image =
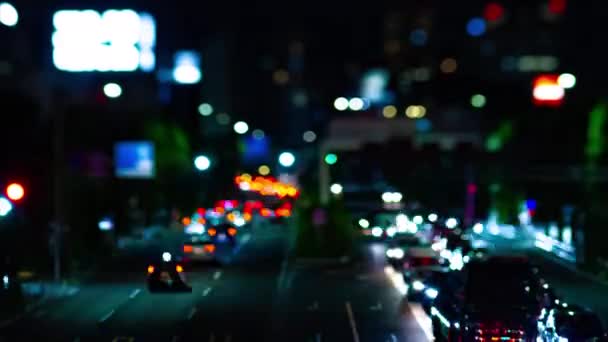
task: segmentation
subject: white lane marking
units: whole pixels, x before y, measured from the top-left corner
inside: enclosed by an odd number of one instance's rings
[[[409,309],[419,326],[426,336],[429,341],[433,341],[434,339],[432,324],[431,318],[427,315],[423,308],[418,304],[408,303]]]
[[[350,302],[347,301],[345,304],[348,317],[353,336],[353,341],[355,342],[359,342],[359,335],[358,333],[354,316]]]
[[[212,290],[212,287],[208,287],[202,292],[202,296],[204,297],[209,295]]]
[[[211,333],[209,338],[209,342],[214,342],[215,340],[215,335],[212,333]]]
[[[287,270],[287,266],[288,264],[287,260],[284,260],[281,265],[281,271],[277,280],[277,287],[280,291],[282,288],[285,276]]]
[[[197,308],[192,308],[188,316],[188,320],[191,320],[193,318],[197,311]]]
[[[129,296],[130,299],[134,299],[141,291],[142,290],[138,288],[133,291],[132,292]]]
[[[115,313],[115,310],[111,310],[111,311],[102,317],[102,318],[97,322],[102,323],[106,321]]]
[[[216,271],[213,276],[214,281],[215,280],[217,280],[221,277],[222,273],[221,271]]]
[[[398,340],[395,334],[390,334],[390,341],[393,342],[398,342]]]

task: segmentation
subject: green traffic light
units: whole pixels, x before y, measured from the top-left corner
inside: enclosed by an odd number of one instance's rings
[[[330,165],[334,165],[337,162],[338,158],[336,154],[330,153],[326,155],[325,156],[324,160],[326,164]]]

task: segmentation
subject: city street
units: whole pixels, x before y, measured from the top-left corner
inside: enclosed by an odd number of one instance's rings
[[[1,331],[6,341],[33,339],[52,341],[98,340],[109,341],[131,340],[150,341],[241,341],[261,340],[321,341],[424,341],[426,337],[411,312],[384,274],[384,252],[380,245],[366,247],[360,259],[347,266],[332,267],[292,264],[285,262],[287,234],[286,227],[263,225],[252,232],[252,238],[239,248],[231,263],[220,267],[203,267],[188,274],[194,290],[191,294],[151,294],[144,289],[144,272],[117,273],[113,280],[84,285],[78,294],[67,299],[47,304],[7,326]]]

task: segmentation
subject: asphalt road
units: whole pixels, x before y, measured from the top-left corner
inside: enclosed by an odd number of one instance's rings
[[[313,265],[303,262],[287,262],[288,227],[262,225],[252,232],[250,239],[240,244],[228,263],[221,266],[205,266],[190,270],[188,276],[194,292],[186,294],[149,294],[144,286],[144,270],[120,271],[110,276],[101,274],[98,280],[82,286],[79,292],[71,297],[46,303],[30,313],[11,322],[5,322],[0,330],[1,341],[207,341],[211,342],[262,341],[427,341],[426,336],[410,306],[404,302],[384,273],[384,247],[377,245],[362,245],[360,256],[350,264],[333,266]],[[420,317],[420,309],[413,311]]]

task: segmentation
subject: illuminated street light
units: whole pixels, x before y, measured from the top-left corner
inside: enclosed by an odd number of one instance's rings
[[[384,192],[381,196],[383,202],[386,203],[398,203],[402,201],[403,197],[403,195],[399,192]]]
[[[115,83],[107,83],[103,88],[104,94],[109,98],[117,98],[121,96],[122,94],[122,90],[121,86]]]
[[[408,118],[415,119],[421,118],[425,116],[426,114],[426,109],[424,106],[418,105],[411,105],[406,108],[406,115]]]
[[[18,23],[19,17],[18,13],[15,7],[12,5],[8,3],[4,2],[5,3],[0,3],[0,24],[11,27],[16,25]]]
[[[289,152],[282,152],[279,156],[278,160],[280,165],[284,167],[290,167],[294,164],[296,159],[293,153]]]
[[[211,160],[206,156],[202,155],[195,157],[194,164],[197,170],[201,171],[205,171],[209,169],[211,165]]]
[[[484,95],[480,94],[476,94],[471,97],[471,105],[476,108],[483,108],[486,104],[486,98]]]
[[[270,168],[266,165],[261,165],[258,169],[258,173],[263,176],[270,174]],[[243,183],[246,184],[248,183]]]
[[[242,121],[239,121],[235,123],[233,127],[234,131],[238,134],[246,134],[249,129],[248,125],[246,122]]]
[[[317,137],[316,133],[312,131],[307,131],[303,133],[303,140],[308,143],[311,143],[315,141]]]
[[[341,184],[335,183],[330,186],[330,192],[335,195],[340,195],[343,191],[343,187]]]
[[[361,218],[358,222],[358,223],[360,227],[365,229],[369,228],[370,224],[370,223],[367,219]]]
[[[340,98],[336,98],[334,102],[334,108],[339,111],[345,111],[349,106],[349,100],[343,97],[338,97]]]
[[[451,229],[455,228],[458,224],[458,220],[455,218],[451,217],[446,220],[445,224],[447,228]]]
[[[384,107],[382,112],[384,117],[389,119],[394,118],[397,114],[397,109],[396,107],[392,105],[389,105]]]
[[[213,108],[210,104],[206,103],[202,103],[198,108],[198,112],[203,116],[208,116],[212,114],[213,112]]]

